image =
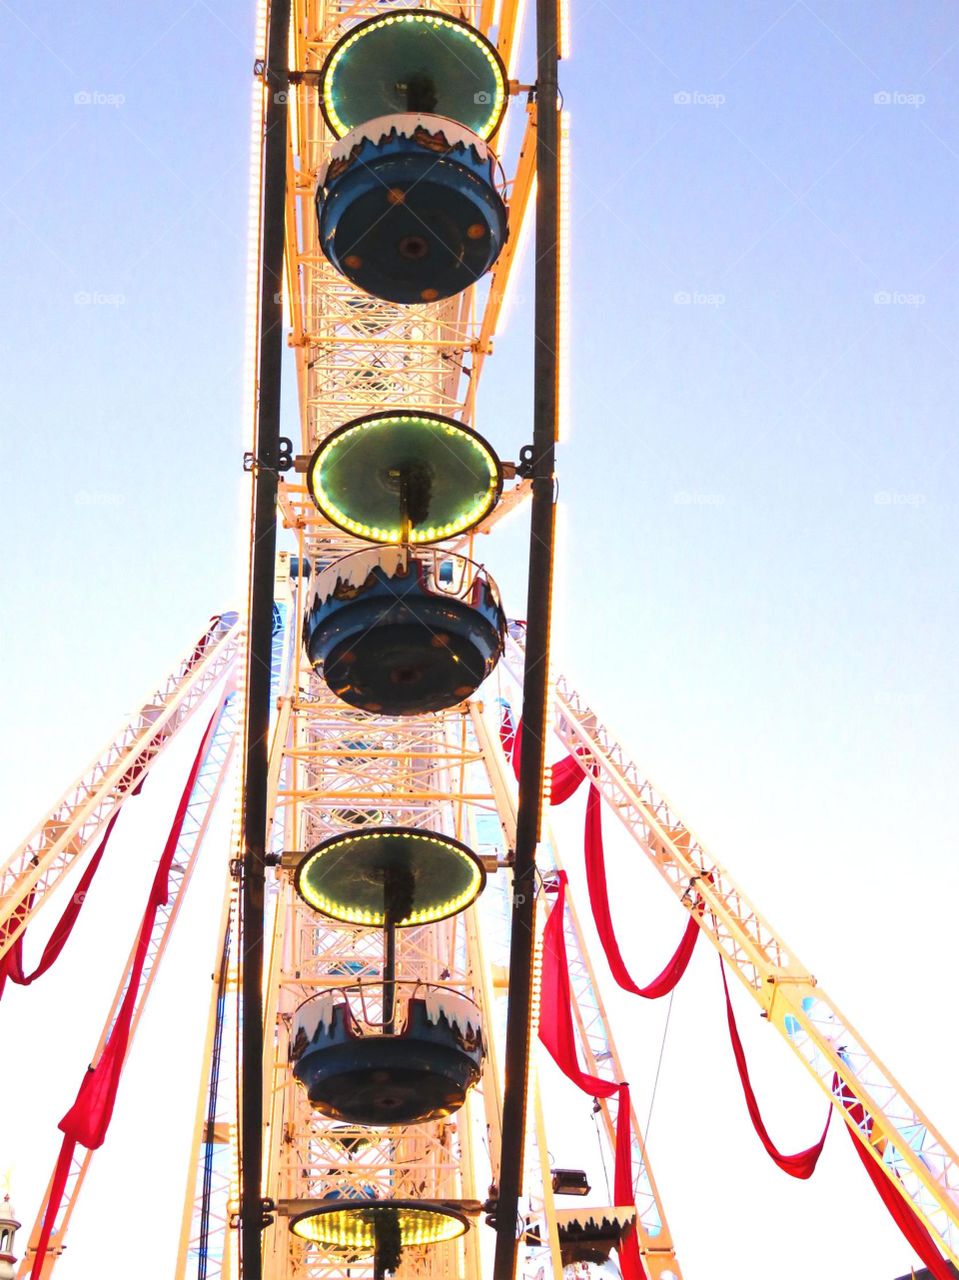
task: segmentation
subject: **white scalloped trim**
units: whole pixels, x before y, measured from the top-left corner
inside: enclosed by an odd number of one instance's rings
[[[443,132],[451,148],[459,143],[474,147],[482,160],[488,159],[492,154],[487,144],[480,136],[453,119],[443,116],[421,113],[399,113],[374,118],[353,129],[334,144],[330,154],[331,160],[342,160],[348,158],[352,149],[367,139],[376,146],[394,130],[401,136],[412,137],[417,128],[422,128],[430,133]]]

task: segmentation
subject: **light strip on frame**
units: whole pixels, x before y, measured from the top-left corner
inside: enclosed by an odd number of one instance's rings
[[[559,42],[558,54],[560,59],[568,59],[570,55],[570,31],[569,0],[559,0]]]
[[[571,426],[570,421],[568,375],[569,329],[569,267],[570,245],[570,117],[568,112],[562,110],[560,118],[559,193],[559,224],[558,247],[559,270],[558,294],[558,355],[559,359],[557,439],[569,439]]]

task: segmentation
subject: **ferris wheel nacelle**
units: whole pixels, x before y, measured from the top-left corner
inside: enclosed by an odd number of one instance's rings
[[[504,66],[494,46],[466,22],[434,10],[399,10],[358,24],[333,47],[320,75],[321,106],[327,125],[338,138],[315,196],[321,247],[331,263],[357,287],[378,298],[405,305],[441,300],[458,294],[480,279],[498,258],[507,238],[507,211],[496,184],[497,160],[487,141],[498,129],[506,106],[508,85]]]
[[[405,716],[446,709],[469,697],[492,671],[503,650],[505,618],[495,584],[482,568],[462,556],[429,548],[412,549],[394,546],[361,551],[340,559],[313,579],[311,599],[304,621],[304,641],[309,659],[335,694],[349,704],[377,714]]]
[[[320,243],[332,265],[366,293],[391,302],[409,304],[437,301],[460,293],[486,274],[498,257],[507,237],[507,209],[496,187],[496,158],[480,136],[449,118],[425,114],[401,114],[376,118],[355,129],[333,147],[331,162],[316,195]]]

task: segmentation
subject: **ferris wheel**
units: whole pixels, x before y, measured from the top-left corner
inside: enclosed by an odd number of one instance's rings
[[[177,1280],[381,1277],[680,1280],[683,1270],[596,970],[601,963],[637,998],[656,999],[675,989],[696,945],[711,948],[804,1065],[883,1201],[938,1280],[959,1260],[959,1171],[955,1153],[754,905],[639,769],[584,696],[551,671],[549,639],[554,547],[554,451],[561,408],[563,210],[568,168],[556,73],[564,36],[557,7],[538,4],[536,75],[519,81],[520,0],[412,6],[366,0],[276,0],[263,12],[255,105],[257,373],[247,466],[252,476],[249,608],[215,615],[164,680],[2,868],[1,976],[23,983],[22,937],[51,894],[75,868],[92,880],[117,817],[198,709],[210,716],[171,825],[161,865],[88,1074],[64,1123],[64,1144],[17,1275],[53,1275],[93,1156],[103,1141],[123,1067],[217,805],[230,802],[231,769],[239,769],[230,871],[212,949],[214,974],[177,1266]],[[495,430],[477,421],[477,392],[529,223],[535,222],[536,366],[532,440],[512,462],[498,456]],[[674,896],[678,947],[654,981],[637,984],[622,961],[605,877],[603,819],[617,823]],[[530,504],[529,597],[517,622],[478,548],[504,515]],[[551,1064],[591,1101],[607,1184],[602,1192],[575,1161],[557,1158],[566,1119],[545,1078]],[[548,815],[581,788],[588,793],[584,845],[590,911],[603,954],[590,944]],[[727,988],[729,1028],[756,1133],[780,1169],[807,1178],[825,1142],[783,1155],[767,1132],[749,1078]],[[300,438],[279,436],[280,346],[288,328],[295,355]],[[69,908],[42,963],[55,963],[78,912]],[[14,1234],[1,1217],[0,1265]]]

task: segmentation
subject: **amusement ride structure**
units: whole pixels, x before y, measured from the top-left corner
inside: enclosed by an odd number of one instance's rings
[[[521,0],[412,7],[367,0],[276,0],[262,13],[254,120],[257,309],[255,390],[247,468],[252,477],[249,599],[242,610],[214,615],[161,684],[2,867],[0,981],[27,983],[59,958],[119,815],[197,710],[207,722],[91,1067],[62,1123],[63,1147],[17,1275],[53,1276],[197,859],[213,855],[207,835],[215,808],[237,797],[214,974],[176,1274],[178,1279],[420,1276],[454,1278],[620,1274],[627,1280],[677,1280],[683,1273],[593,967],[601,959],[621,986],[649,1000],[675,987],[701,934],[805,1065],[908,1241],[939,1280],[959,1261],[959,1173],[954,1152],[746,896],[639,771],[580,693],[549,673],[555,446],[559,413],[565,136],[556,77],[563,27],[553,0],[537,0],[537,75],[517,81]],[[536,229],[536,356],[532,443],[507,463],[475,427],[476,394],[528,223]],[[687,920],[678,949],[653,983],[638,985],[623,965],[608,903],[602,845],[603,816],[620,824],[672,891]],[[537,1080],[535,1041],[591,1099],[614,1180],[606,1196],[590,1189],[582,1170],[555,1166],[547,1139],[563,1121]],[[500,518],[530,503],[529,590],[524,622],[510,620],[478,547]],[[588,790],[585,848],[590,908],[605,956],[592,958],[545,813],[583,784]],[[24,972],[23,935],[68,875],[83,876],[32,975]],[[772,1159],[789,1173],[809,1177],[823,1144],[784,1156],[765,1132],[729,1004],[729,1027],[753,1122]],[[302,438],[279,436],[281,357],[286,335],[293,349]],[[12,1272],[13,1211],[1,1223],[0,1264]]]

